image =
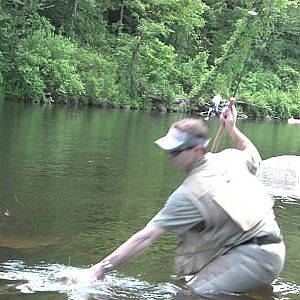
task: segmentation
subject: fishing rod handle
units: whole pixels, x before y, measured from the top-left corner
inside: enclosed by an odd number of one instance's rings
[[[211,148],[211,152],[214,153],[216,152],[220,143],[225,126],[224,122],[222,122],[219,127],[215,138],[213,144]],[[229,108],[231,109],[235,102],[235,98],[231,97],[229,102],[228,107]]]

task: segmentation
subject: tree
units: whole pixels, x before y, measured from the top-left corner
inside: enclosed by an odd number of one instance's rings
[[[299,60],[299,2],[290,0],[219,0],[215,1],[211,0],[75,0],[71,1],[57,0],[11,0],[0,2],[0,58],[2,89],[6,97],[11,96],[32,101],[52,99],[52,101],[112,104],[125,104],[138,108],[150,108],[151,104],[145,96],[151,96],[164,102],[170,109],[173,105],[173,98],[190,99],[190,106],[200,110],[214,94],[219,93],[226,98],[236,93],[239,97],[262,108],[253,112],[256,117],[266,113],[286,117],[299,111]]]

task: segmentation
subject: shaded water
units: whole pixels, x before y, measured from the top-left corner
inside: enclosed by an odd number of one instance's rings
[[[158,242],[144,254],[109,276],[106,281],[95,286],[75,286],[62,284],[57,279],[62,271],[71,271],[88,266],[104,257],[133,233],[142,228],[162,206],[166,198],[181,181],[184,175],[171,170],[163,153],[153,145],[153,141],[166,131],[169,125],[184,116],[175,114],[162,115],[157,113],[91,109],[87,108],[74,110],[63,107],[54,107],[5,103],[0,106],[0,153],[1,157],[0,180],[0,299],[173,299],[183,285],[172,276],[172,260],[176,242],[172,234]],[[276,213],[286,241],[288,253],[286,266],[279,279],[274,284],[276,299],[300,299],[299,235],[300,207],[298,199],[280,199],[276,202]],[[285,154],[300,155],[300,126],[294,126],[283,123],[240,121],[239,126],[258,146],[263,158]],[[213,137],[217,129],[218,121],[208,121]],[[268,299],[260,293],[248,299]],[[231,145],[225,136],[220,148]],[[186,294],[182,299],[202,299]],[[246,299],[241,296],[234,299]]]

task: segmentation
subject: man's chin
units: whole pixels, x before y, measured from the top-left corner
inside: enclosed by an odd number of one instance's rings
[[[177,171],[184,171],[184,168],[181,166],[177,166],[179,165],[173,164],[171,162],[171,168]]]

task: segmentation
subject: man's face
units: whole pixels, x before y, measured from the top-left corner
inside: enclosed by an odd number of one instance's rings
[[[196,159],[196,152],[197,152],[195,147],[191,148],[186,147],[173,152],[167,154],[170,161],[171,165],[174,169],[188,171],[191,169]]]

